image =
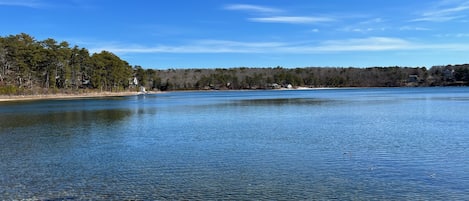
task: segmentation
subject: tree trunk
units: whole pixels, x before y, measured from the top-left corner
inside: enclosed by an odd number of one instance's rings
[[[49,86],[49,73],[47,70],[46,75],[46,81],[45,86],[48,90]]]

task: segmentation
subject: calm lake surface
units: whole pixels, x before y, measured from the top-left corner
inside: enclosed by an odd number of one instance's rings
[[[380,89],[358,89],[210,92],[183,92],[127,97],[72,100],[58,100],[0,103],[0,200],[24,199],[41,200],[110,200],[169,200],[192,199],[213,200],[217,199],[240,200],[331,200],[469,200],[469,88],[384,88]]]

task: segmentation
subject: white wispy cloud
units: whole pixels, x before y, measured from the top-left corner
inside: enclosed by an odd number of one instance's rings
[[[24,7],[37,8],[42,6],[43,4],[43,3],[37,0],[0,0],[0,6],[15,6]]]
[[[398,29],[401,31],[430,31],[431,29],[423,27],[411,26],[403,26]]]
[[[445,38],[462,38],[469,37],[469,33],[454,33],[450,34],[440,34],[436,35],[436,37]]]
[[[469,3],[464,3],[464,4],[449,8],[433,11],[432,11],[425,13],[424,12],[424,16],[440,16],[449,15],[463,11],[468,10],[469,10],[469,5],[466,5]]]
[[[335,21],[335,19],[326,17],[307,16],[287,15],[278,15],[281,13],[288,13],[288,11],[272,7],[265,6],[261,6],[249,4],[230,4],[232,5],[227,5],[223,8],[227,10],[245,11],[252,12],[251,15],[259,17],[253,17],[247,18],[248,21],[266,23],[277,23],[300,24],[310,24],[322,22],[326,22]]]
[[[463,12],[469,10],[469,1],[462,1],[452,2],[452,4],[451,5],[448,1],[443,4],[438,5],[433,9],[425,12],[421,14],[421,16],[415,19],[411,20],[415,22],[422,21],[439,22],[443,22],[450,21],[467,17],[466,13]]]
[[[385,27],[362,27],[364,28],[358,27],[347,27],[345,28],[340,30],[347,32],[351,32],[366,33],[380,31],[385,31],[389,29]]]
[[[120,45],[115,43],[103,44],[90,50],[92,52],[99,52],[105,50],[117,53],[185,53],[251,53],[260,52],[268,48],[274,48],[284,46],[285,44],[277,42],[244,42],[225,40],[197,40],[186,44],[178,45],[157,45],[152,47],[148,47],[139,45]]]
[[[376,18],[375,18],[360,22],[358,23],[361,24],[371,24],[382,23],[386,21],[382,18],[378,18],[380,17]]]
[[[227,10],[231,10],[246,11],[264,13],[275,13],[282,12],[282,10],[275,8],[264,6],[255,5],[247,4],[229,4],[231,5],[226,5],[224,8]]]
[[[281,23],[300,24],[310,24],[322,22],[326,22],[335,21],[335,20],[331,18],[321,17],[317,17],[297,16],[273,16],[271,17],[267,17],[249,18],[250,21],[258,22],[271,23]]]
[[[455,16],[425,16],[411,20],[413,22],[420,22],[424,21],[433,22],[445,22],[454,20],[463,18],[465,16],[457,15]]]
[[[421,43],[400,38],[384,37],[370,37],[366,38],[351,39],[341,40],[324,41],[316,50],[334,52],[339,52],[352,51],[356,52],[379,51],[391,51],[395,50],[397,51],[406,50],[423,51],[421,50],[430,51],[469,51],[469,43]]]
[[[385,22],[387,21],[382,18],[378,17],[376,18],[366,19],[366,20],[358,22],[353,24],[349,24],[343,28],[338,29],[338,30],[346,32],[368,33],[371,32],[385,31],[391,29]]]
[[[398,38],[382,37],[370,37],[366,38],[351,39],[341,40],[332,40],[323,42],[318,48],[318,50],[327,51],[375,51],[398,50],[409,49],[413,47],[412,43],[406,40]]]
[[[191,54],[210,53],[214,54],[223,53],[247,53],[266,54],[273,53],[296,54],[317,54],[329,52],[365,52],[388,51],[413,50],[418,51],[424,50],[469,51],[469,44],[442,43],[428,44],[424,44],[400,38],[386,37],[368,37],[366,38],[357,38],[338,40],[328,40],[320,42],[307,41],[287,42],[248,42],[225,40],[198,40],[190,42],[186,44],[176,45],[158,45],[150,47],[139,45],[118,44],[116,43],[104,44],[94,48],[90,48],[90,52],[98,52],[105,50],[120,54],[146,53],[147,54],[161,53],[184,54]]]

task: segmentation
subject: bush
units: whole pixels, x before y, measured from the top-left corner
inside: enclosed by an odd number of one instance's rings
[[[18,87],[10,85],[6,85],[8,86],[1,86],[0,89],[0,95],[16,95],[19,91]]]

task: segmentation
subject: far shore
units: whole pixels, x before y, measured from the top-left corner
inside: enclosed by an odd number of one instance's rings
[[[51,100],[72,99],[95,98],[104,97],[114,97],[133,96],[145,94],[150,94],[165,93],[160,91],[148,91],[144,93],[138,92],[124,91],[126,92],[99,92],[77,93],[76,94],[70,93],[44,94],[30,95],[0,95],[0,102],[10,102],[23,101],[46,100]],[[318,87],[320,88],[300,87],[293,88],[289,88],[271,89],[272,90],[311,90],[332,89],[338,89],[336,88],[326,88]],[[208,91],[246,91],[244,90],[177,90],[175,91],[166,91],[169,92],[187,92]],[[256,88],[251,90],[257,90]]]
[[[10,102],[34,100],[49,100],[72,99],[97,98],[102,97],[116,97],[133,96],[145,94],[155,94],[169,92],[167,93],[176,92],[189,92],[212,91],[255,91],[260,89],[248,89],[244,90],[186,90],[164,91],[155,91],[137,92],[133,91],[115,92],[97,92],[75,93],[66,93],[48,94],[26,95],[0,95],[0,102]],[[367,87],[295,87],[291,88],[267,89],[268,90],[321,90],[344,89],[350,89],[369,88]],[[376,88],[381,88],[380,86]]]
[[[132,96],[144,94],[141,92],[132,92],[128,91],[126,92],[92,92],[88,93],[70,94],[61,93],[53,94],[49,94],[27,95],[0,95],[0,102],[17,101],[40,100],[44,100],[77,99],[88,98],[111,97],[115,97]],[[145,94],[152,94],[157,93],[159,92],[148,92]]]

